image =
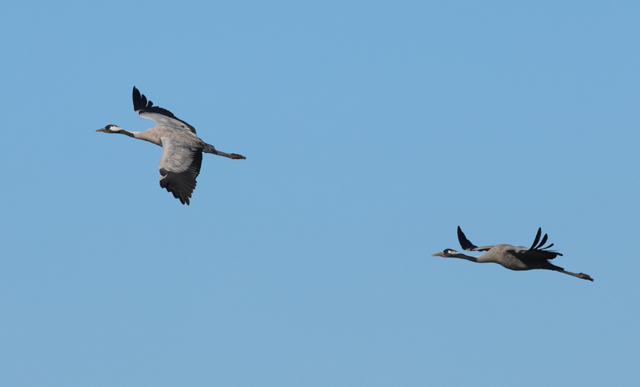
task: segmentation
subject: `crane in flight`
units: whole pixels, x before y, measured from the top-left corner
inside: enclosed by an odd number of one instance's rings
[[[548,261],[562,255],[563,254],[548,249],[552,247],[553,243],[543,247],[549,237],[545,234],[541,241],[541,227],[538,231],[533,243],[530,248],[505,244],[500,244],[492,246],[483,246],[479,247],[472,244],[466,237],[459,226],[458,229],[458,240],[463,250],[468,251],[486,251],[486,253],[476,257],[463,254],[448,248],[441,252],[431,255],[449,258],[458,258],[480,263],[490,262],[497,263],[508,269],[516,271],[538,269],[543,269],[556,271],[586,280],[594,281],[589,275],[582,273],[575,273],[567,271],[560,267],[552,264]]]
[[[246,159],[243,155],[218,151],[214,146],[207,143],[197,137],[195,128],[174,116],[170,111],[154,105],[134,86],[133,91],[133,100],[134,110],[143,118],[150,119],[157,125],[147,130],[136,132],[127,131],[116,125],[109,125],[95,131],[107,133],[118,133],[153,143],[162,147],[163,151],[159,164],[160,178],[160,186],[172,194],[184,204],[189,205],[192,193],[196,186],[196,180],[201,168],[203,152],[226,157],[232,159]]]

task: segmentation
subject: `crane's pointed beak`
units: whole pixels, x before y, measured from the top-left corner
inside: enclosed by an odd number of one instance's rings
[[[444,257],[444,253],[443,252],[439,252],[439,253],[432,254],[432,256],[437,256]]]
[[[96,132],[106,132],[105,129],[106,128],[103,128],[96,130]]]

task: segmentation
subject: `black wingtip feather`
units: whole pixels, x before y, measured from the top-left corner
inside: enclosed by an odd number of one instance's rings
[[[533,243],[531,247],[530,248],[532,251],[537,246],[539,239],[540,241],[541,233],[541,229],[540,227],[537,233]]]
[[[548,259],[553,259],[557,256],[562,256],[564,255],[556,251],[547,250],[554,246],[554,243],[550,243],[549,245],[545,246],[543,245],[547,242],[548,234],[544,234],[542,240],[538,243],[541,233],[541,228],[539,228],[536,238],[530,250],[535,250],[542,251],[549,254]]]
[[[147,100],[146,95],[142,94],[134,85],[132,95],[134,110],[139,114],[145,112],[158,113],[179,121],[185,125],[185,129],[189,130],[195,134],[196,132],[195,128],[192,126],[176,117],[173,113],[166,109],[162,108],[158,106],[153,106],[153,101]]]
[[[536,249],[538,249],[542,247],[546,242],[548,238],[548,236],[546,233],[540,242],[537,246]]]
[[[466,237],[459,226],[458,225],[457,231],[459,242],[462,248],[467,251],[471,251],[475,248],[477,248],[477,246],[473,245]]]
[[[148,101],[145,95],[143,94],[134,86],[133,89],[132,96],[134,107],[134,111],[138,112],[140,110],[147,108],[151,108],[153,105],[152,101]]]

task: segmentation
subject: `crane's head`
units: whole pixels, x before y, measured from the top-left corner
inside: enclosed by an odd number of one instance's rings
[[[456,251],[448,248],[443,251],[432,255],[432,256],[449,257],[455,257],[455,255],[459,254],[461,254]]]
[[[120,127],[116,125],[110,125],[112,124],[108,125],[103,128],[96,130],[96,132],[113,133],[118,133],[123,131],[124,130]]]

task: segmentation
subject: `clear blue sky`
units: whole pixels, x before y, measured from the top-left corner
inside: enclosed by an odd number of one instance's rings
[[[128,2],[5,1],[0,7],[3,190],[1,196],[0,319],[0,384],[8,386],[500,386],[635,386],[640,358],[638,256],[640,179],[640,3],[636,1],[463,1],[423,2],[320,1]],[[248,160],[235,161],[206,154],[191,206],[184,206],[158,186],[160,147],[126,137],[94,132],[108,123],[139,131],[154,125],[132,111],[131,90],[134,84],[153,101],[197,128],[199,136],[223,151],[244,154]],[[456,228],[459,224],[473,243],[530,245],[539,226],[564,255],[554,262],[570,271],[590,273],[593,283],[550,271],[511,272],[497,265],[430,257],[445,248],[457,248]]]

